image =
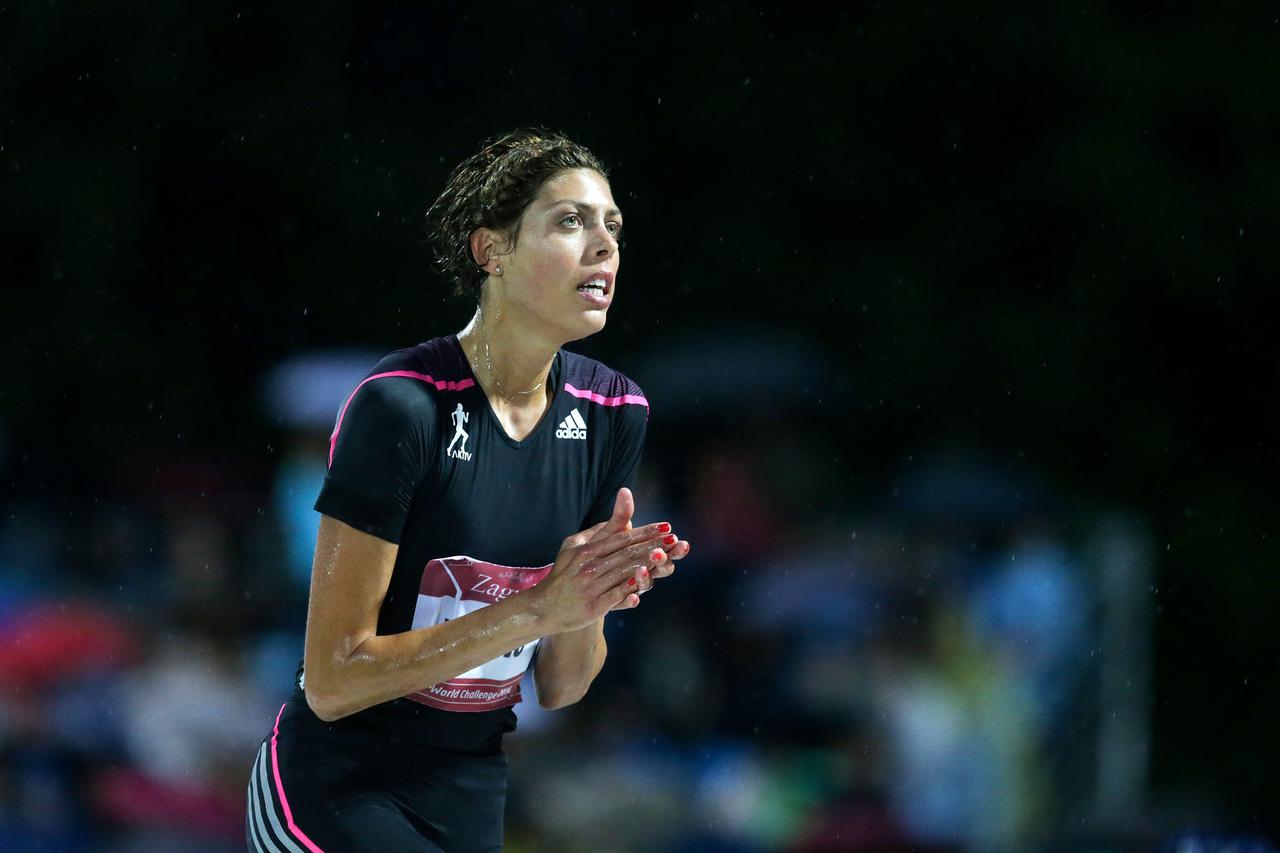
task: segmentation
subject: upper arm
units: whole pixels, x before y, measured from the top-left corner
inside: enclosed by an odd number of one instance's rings
[[[318,697],[322,704],[334,695],[337,668],[363,641],[376,634],[379,612],[391,580],[403,528],[418,488],[429,473],[434,429],[434,397],[416,379],[392,376],[364,381],[344,405],[333,437],[331,463],[314,508],[322,514],[313,563],[304,662],[308,702]]]
[[[379,611],[389,585],[399,545],[361,531],[326,514],[321,520],[313,565],[307,620],[304,659],[308,702],[318,699],[321,705],[334,691],[338,666],[365,640],[376,633]]]

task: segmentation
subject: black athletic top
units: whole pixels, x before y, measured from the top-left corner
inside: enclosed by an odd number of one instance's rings
[[[389,587],[379,614],[380,636],[441,623],[530,588],[547,575],[565,537],[610,517],[617,489],[632,484],[640,460],[649,406],[639,387],[622,374],[584,356],[562,350],[556,353],[547,381],[555,391],[547,414],[523,441],[512,440],[498,422],[454,334],[391,353],[356,387],[339,413],[329,448],[329,470],[314,508],[360,530],[400,545]],[[453,750],[485,752],[498,748],[503,732],[514,731],[521,676],[533,661],[537,640],[440,684],[343,718],[338,724],[383,726],[407,741]],[[301,698],[302,668],[294,698]]]

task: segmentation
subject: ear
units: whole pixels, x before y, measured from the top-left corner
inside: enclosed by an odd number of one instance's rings
[[[474,262],[492,276],[495,272],[495,268],[499,265],[498,259],[500,251],[506,242],[503,236],[498,231],[486,227],[482,227],[474,230],[469,237],[470,248]]]

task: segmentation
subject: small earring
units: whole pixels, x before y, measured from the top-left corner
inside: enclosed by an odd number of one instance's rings
[[[496,265],[495,268],[495,274],[500,276],[502,272],[500,265]]]

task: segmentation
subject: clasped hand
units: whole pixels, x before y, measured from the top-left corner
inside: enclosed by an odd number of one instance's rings
[[[536,594],[539,614],[546,623],[548,635],[584,627],[611,610],[629,609],[638,606],[641,594],[651,589],[656,580],[671,575],[675,570],[674,562],[689,554],[690,544],[676,536],[666,521],[633,528],[634,499],[629,489],[621,488],[611,518],[566,538],[549,575],[531,591]]]

